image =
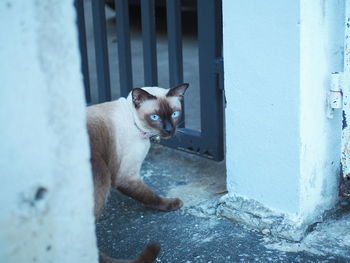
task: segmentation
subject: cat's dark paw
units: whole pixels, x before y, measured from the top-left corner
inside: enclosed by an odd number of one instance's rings
[[[167,211],[166,212],[170,211],[174,211],[182,207],[183,206],[183,202],[178,198],[165,198],[165,202],[164,209],[160,209],[163,211]]]

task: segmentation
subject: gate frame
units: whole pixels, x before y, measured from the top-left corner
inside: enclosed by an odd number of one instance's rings
[[[193,130],[179,126],[178,131],[179,135],[161,142],[163,145],[221,162],[224,158],[224,93],[222,43],[222,1],[210,0],[197,0],[198,50],[199,62],[200,101],[201,131]],[[103,0],[92,0],[94,34],[99,103],[112,100],[110,82],[110,73],[108,59],[108,50],[106,34],[105,4]],[[121,96],[126,97],[133,87],[129,16],[129,7],[128,0],[115,0],[119,64],[124,66],[119,66]],[[183,83],[183,68],[181,22],[181,0],[167,0],[167,20],[169,63],[169,80],[172,87]],[[141,11],[144,70],[145,86],[157,86],[157,62],[155,20],[155,0],[141,0]],[[87,103],[91,104],[91,98],[88,68],[84,11],[84,0],[75,0],[77,11],[79,34],[79,40],[82,59],[82,65]]]

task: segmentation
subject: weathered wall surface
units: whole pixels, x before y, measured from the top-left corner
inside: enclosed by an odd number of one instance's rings
[[[333,119],[327,119],[327,93],[330,87],[330,73],[342,70],[343,21],[344,7],[344,0],[328,2],[312,0],[290,1],[250,1],[240,2],[223,0],[225,87],[227,100],[226,125],[228,189],[230,194],[254,200],[276,212],[282,212],[298,222],[312,223],[323,211],[332,207],[337,199],[337,183],[339,175],[341,119],[340,113],[335,113]]]
[[[1,185],[0,198],[1,202],[0,221],[0,262],[12,263],[27,262],[97,262],[97,255],[92,208],[93,200],[87,134],[85,128],[85,113],[83,89],[77,38],[77,30],[75,26],[75,11],[72,0],[56,1],[52,0],[40,1],[29,1],[13,0],[0,2],[0,81],[0,167]]]
[[[301,48],[300,61],[300,139],[301,143],[300,148],[300,217],[306,220],[313,220],[325,210],[330,209],[338,199],[338,184],[340,168],[341,134],[341,110],[334,111],[333,119],[327,118],[327,97],[330,86],[331,72],[341,72],[343,68],[344,18],[344,0],[328,1],[316,1],[302,0],[301,5],[300,50]]]

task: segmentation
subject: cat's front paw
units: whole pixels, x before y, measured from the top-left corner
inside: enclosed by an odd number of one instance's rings
[[[159,207],[159,210],[168,212],[169,211],[174,211],[182,207],[183,206],[183,202],[178,198],[163,198],[161,207]]]

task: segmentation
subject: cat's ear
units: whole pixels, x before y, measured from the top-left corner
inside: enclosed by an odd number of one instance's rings
[[[139,108],[142,103],[147,100],[154,99],[156,99],[157,98],[153,95],[152,95],[146,91],[140,88],[134,88],[132,91],[132,100],[136,108]]]
[[[178,87],[171,88],[168,92],[166,96],[168,97],[172,97],[173,96],[177,97],[181,100],[182,100],[186,91],[189,86],[189,84],[188,83],[184,83],[177,86]]]

